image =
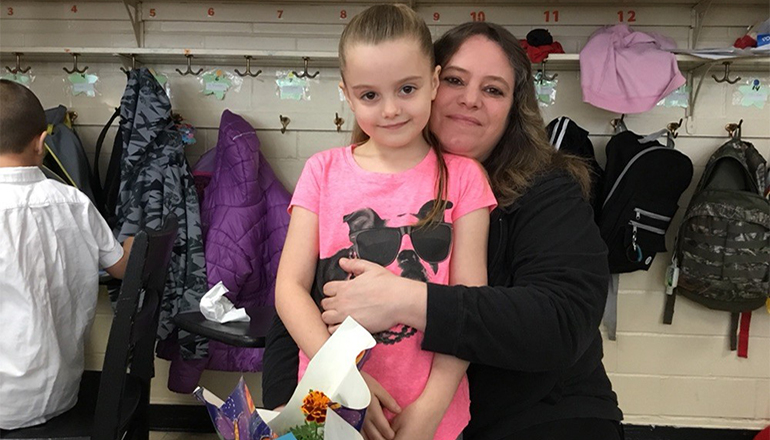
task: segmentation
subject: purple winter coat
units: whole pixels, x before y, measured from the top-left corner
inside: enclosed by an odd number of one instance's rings
[[[201,217],[209,288],[222,281],[229,291],[227,297],[238,307],[274,304],[274,295],[276,274],[289,223],[288,206],[291,196],[282,185],[259,150],[260,144],[253,127],[240,116],[225,110],[221,117],[214,169],[210,182],[206,188],[201,210]],[[238,348],[210,341],[208,369],[232,371],[262,371],[262,349]]]

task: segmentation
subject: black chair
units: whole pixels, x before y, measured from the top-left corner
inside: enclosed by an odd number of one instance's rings
[[[176,326],[191,333],[203,336],[209,339],[224,343],[231,346],[251,348],[265,348],[265,338],[273,318],[277,314],[273,305],[267,306],[254,306],[245,308],[250,318],[250,322],[231,322],[222,324],[206,319],[200,311],[193,311],[178,313],[173,319]]]
[[[168,266],[178,230],[177,219],[171,216],[161,231],[140,231],[135,237],[119,296],[106,350],[102,372],[85,372],[82,380],[77,404],[73,409],[38,426],[10,431],[0,431],[0,438],[4,439],[131,440],[147,440],[149,436],[148,417],[150,382],[154,374],[154,353],[161,301],[165,287]]]

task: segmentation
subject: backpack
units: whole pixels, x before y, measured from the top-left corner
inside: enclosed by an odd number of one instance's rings
[[[591,171],[591,183],[590,204],[594,207],[597,195],[601,190],[598,185],[602,180],[604,172],[598,163],[596,159],[593,145],[589,137],[589,132],[579,126],[573,121],[567,117],[563,116],[550,121],[546,129],[550,139],[550,143],[558,150],[580,157],[586,161]]]
[[[45,111],[46,120],[48,125],[48,135],[45,140],[46,155],[43,160],[43,167],[47,176],[56,175],[59,181],[77,188],[85,194],[93,202],[97,202],[92,187],[93,180],[90,165],[81,141],[73,129],[71,121],[65,106],[61,105]]]
[[[766,162],[751,143],[743,141],[737,136],[721,146],[710,158],[687,209],[679,229],[676,246],[667,278],[667,300],[663,323],[671,324],[676,296],[681,295],[712,309],[731,312],[730,349],[738,351],[738,356],[747,357],[748,332],[751,311],[762,306],[770,294],[770,202],[761,194],[766,183]],[[740,341],[737,335],[740,314]]]
[[[666,251],[665,234],[671,220],[678,208],[678,200],[692,180],[693,168],[690,158],[676,149],[664,146],[655,140],[642,143],[642,137],[630,131],[622,131],[611,138],[606,147],[607,161],[605,169],[605,177],[597,203],[599,207],[598,220],[601,235],[608,247],[608,262],[611,274],[616,274],[648,269],[657,253]]]

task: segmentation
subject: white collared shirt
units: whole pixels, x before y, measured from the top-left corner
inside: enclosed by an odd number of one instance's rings
[[[46,178],[37,167],[0,168],[0,429],[12,429],[39,424],[73,407],[76,403],[80,379],[84,368],[84,340],[93,320],[98,292],[98,268],[115,265],[122,257],[123,251],[107,224],[87,197],[78,190]]]

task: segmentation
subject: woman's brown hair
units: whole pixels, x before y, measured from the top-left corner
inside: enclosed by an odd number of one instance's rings
[[[431,34],[424,20],[417,15],[415,11],[403,4],[384,4],[370,7],[353,18],[344,29],[339,44],[339,55],[341,76],[344,83],[347,54],[347,49],[356,44],[365,44],[374,45],[389,41],[405,38],[418,44],[421,52],[428,58],[431,71],[435,68],[435,61]],[[448,176],[445,160],[435,138],[426,126],[422,135],[436,153],[438,173],[436,184],[436,202],[426,217],[418,222],[417,226],[442,222],[447,203],[446,196],[446,189]],[[352,134],[352,143],[359,145],[369,140],[369,136],[355,123]]]
[[[509,31],[498,25],[485,22],[470,22],[458,26],[445,33],[434,45],[436,62],[443,68],[466,40],[473,36],[480,35],[499,45],[508,58],[514,73],[513,104],[509,113],[507,125],[499,141],[483,164],[489,175],[493,191],[500,206],[509,206],[522,195],[533,182],[536,177],[550,170],[561,169],[565,170],[580,184],[584,197],[588,199],[590,192],[590,171],[582,159],[559,152],[550,144],[545,131],[545,126],[537,102],[530,60],[518,41]]]

